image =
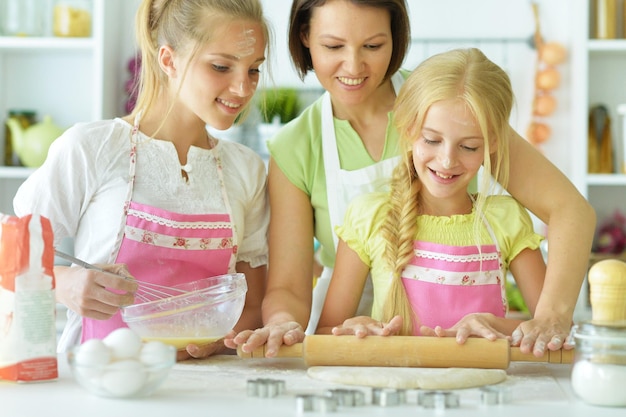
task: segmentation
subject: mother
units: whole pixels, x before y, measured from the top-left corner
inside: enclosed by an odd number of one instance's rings
[[[347,201],[355,195],[372,190],[389,177],[398,155],[398,135],[393,125],[391,111],[399,88],[406,76],[400,69],[410,41],[409,19],[405,0],[294,0],[290,9],[289,46],[292,59],[302,79],[310,70],[314,72],[327,93],[281,130],[270,142],[269,187],[271,209],[269,279],[263,305],[264,328],[242,332],[226,343],[232,347],[239,345],[247,352],[267,342],[266,356],[273,357],[282,343],[289,345],[303,340],[305,328],[311,317],[309,332],[313,331],[335,259],[333,226],[341,222]],[[512,344],[521,346],[521,351],[542,355],[545,350],[571,346],[565,342],[570,329],[574,308],[586,270],[596,222],[594,210],[564,175],[532,146],[510,128],[510,179],[507,191],[549,226],[549,254],[545,283],[533,318],[521,324],[512,334]],[[321,260],[325,270],[313,292],[312,280],[314,236],[322,243]]]

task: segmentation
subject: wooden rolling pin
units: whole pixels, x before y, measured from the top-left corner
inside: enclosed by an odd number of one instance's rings
[[[373,366],[446,368],[453,367],[468,368],[507,369],[511,361],[558,363],[573,363],[574,350],[547,351],[542,357],[536,357],[532,354],[523,354],[518,347],[510,347],[508,341],[504,339],[493,341],[481,338],[470,338],[462,345],[458,344],[455,339],[450,337],[396,336],[368,336],[364,338],[358,338],[354,336],[310,335],[305,337],[304,342],[290,346],[282,345],[276,357],[292,357],[303,358],[307,366]],[[238,349],[238,356],[244,358],[265,358],[265,344],[248,354]]]

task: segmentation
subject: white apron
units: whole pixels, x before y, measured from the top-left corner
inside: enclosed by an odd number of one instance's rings
[[[333,115],[330,95],[327,91],[323,96],[322,109],[322,144],[326,181],[329,212],[333,239],[336,252],[338,239],[335,233],[335,227],[342,224],[347,207],[354,197],[370,192],[381,191],[386,187],[394,169],[399,162],[400,156],[380,161],[367,167],[351,171],[342,170],[340,165],[336,138],[333,121]],[[325,267],[314,288],[313,293],[311,314],[305,334],[314,334],[320,317],[333,269]],[[357,314],[369,316],[371,312],[373,293],[371,278],[368,276]],[[403,76],[399,73],[395,73],[391,79],[396,95],[396,97],[404,81]]]

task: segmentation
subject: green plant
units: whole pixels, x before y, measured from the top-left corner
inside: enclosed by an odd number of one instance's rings
[[[272,123],[277,115],[282,123],[286,123],[295,118],[300,113],[300,105],[298,97],[298,91],[294,88],[280,87],[282,88],[271,88],[260,90],[258,95],[257,104],[263,123]]]

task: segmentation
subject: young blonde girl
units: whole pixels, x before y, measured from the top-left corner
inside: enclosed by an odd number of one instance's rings
[[[511,269],[532,313],[535,309],[543,284],[545,265],[538,247],[542,237],[534,233],[529,214],[510,196],[492,195],[494,180],[506,187],[508,179],[508,122],[513,102],[511,84],[505,72],[477,49],[451,51],[434,56],[422,63],[408,78],[395,103],[395,121],[400,137],[401,161],[394,171],[389,193],[375,193],[359,197],[349,206],[343,226],[336,228],[340,241],[335,268],[317,333],[352,334],[420,334],[455,335],[460,342],[473,335],[490,338],[509,337],[520,321],[506,318],[507,307],[504,289],[507,269]],[[366,276],[371,271],[374,288],[374,305],[371,317],[352,317]],[[466,190],[481,168],[494,174],[479,176],[479,193],[471,194]]]

